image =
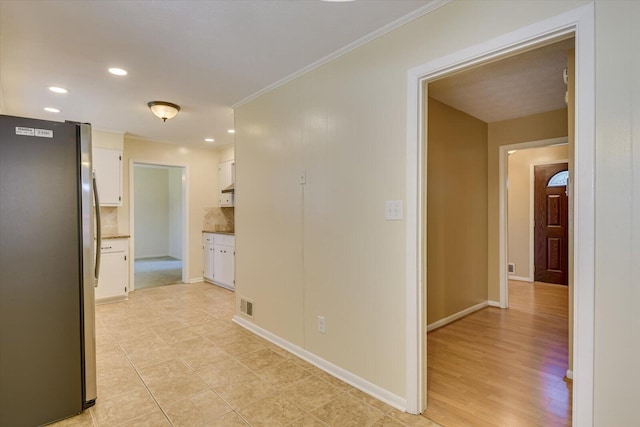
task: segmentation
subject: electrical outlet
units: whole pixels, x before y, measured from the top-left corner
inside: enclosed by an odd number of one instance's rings
[[[385,220],[403,220],[402,200],[393,200],[391,201],[385,201]]]
[[[323,333],[323,334],[326,333],[326,328],[325,317],[323,316],[317,316],[317,320],[318,332]]]

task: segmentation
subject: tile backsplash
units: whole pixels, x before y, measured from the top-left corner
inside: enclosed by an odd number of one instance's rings
[[[100,207],[101,219],[101,229],[103,235],[117,235],[119,231],[118,228],[118,215],[117,207]]]
[[[220,232],[234,232],[235,225],[234,224],[234,207],[213,207],[211,208],[205,208],[203,226],[203,231]]]

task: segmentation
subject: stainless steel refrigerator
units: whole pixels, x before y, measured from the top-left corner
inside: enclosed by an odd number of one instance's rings
[[[79,413],[96,402],[95,314],[94,287],[96,273],[94,254],[94,215],[93,190],[91,152],[91,127],[85,124],[54,122],[0,115],[0,426],[36,426],[50,423]]]

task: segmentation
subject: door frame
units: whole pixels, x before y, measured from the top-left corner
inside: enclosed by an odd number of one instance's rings
[[[499,149],[499,180],[500,184],[499,193],[499,220],[500,224],[499,229],[499,283],[500,295],[499,308],[508,308],[508,275],[507,271],[508,255],[508,152],[512,150],[518,150],[547,147],[553,145],[568,144],[568,137],[559,137],[542,140],[530,141],[500,146]],[[531,168],[529,185],[530,189],[530,195],[529,224],[530,228],[529,233],[530,252],[529,257],[529,280],[533,282],[534,257],[533,252],[534,245],[533,238],[533,192],[532,170]],[[545,164],[561,163],[553,160]],[[569,240],[573,237],[569,235]],[[567,159],[562,162],[568,162]]]
[[[426,227],[425,221],[426,205],[426,136],[424,99],[428,96],[425,83],[447,74],[510,55],[559,39],[574,35],[576,42],[576,68],[574,198],[574,282],[581,285],[574,287],[574,346],[573,363],[575,380],[573,386],[573,420],[576,425],[591,425],[593,421],[594,316],[595,202],[594,186],[595,140],[595,41],[594,4],[585,5],[503,35],[485,42],[453,53],[410,69],[407,76],[406,215],[406,381],[407,413],[422,413],[426,407],[427,386],[426,375]]]
[[[129,159],[129,221],[131,252],[132,254],[131,258],[129,275],[130,291],[135,290],[135,276],[134,272],[135,256],[135,168],[136,165],[141,165],[165,167],[176,167],[181,169],[182,175],[182,185],[181,189],[182,193],[182,198],[181,203],[183,215],[182,224],[182,283],[189,283],[189,273],[188,269],[189,263],[189,216],[188,173],[188,165],[183,163],[161,162],[150,160],[132,159]]]

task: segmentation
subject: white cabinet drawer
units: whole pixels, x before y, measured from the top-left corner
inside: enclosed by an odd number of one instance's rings
[[[128,239],[103,239],[100,248],[102,253],[119,252],[124,252],[128,250]]]
[[[213,234],[213,243],[217,245],[234,246],[235,246],[235,236],[231,235],[221,234]]]

